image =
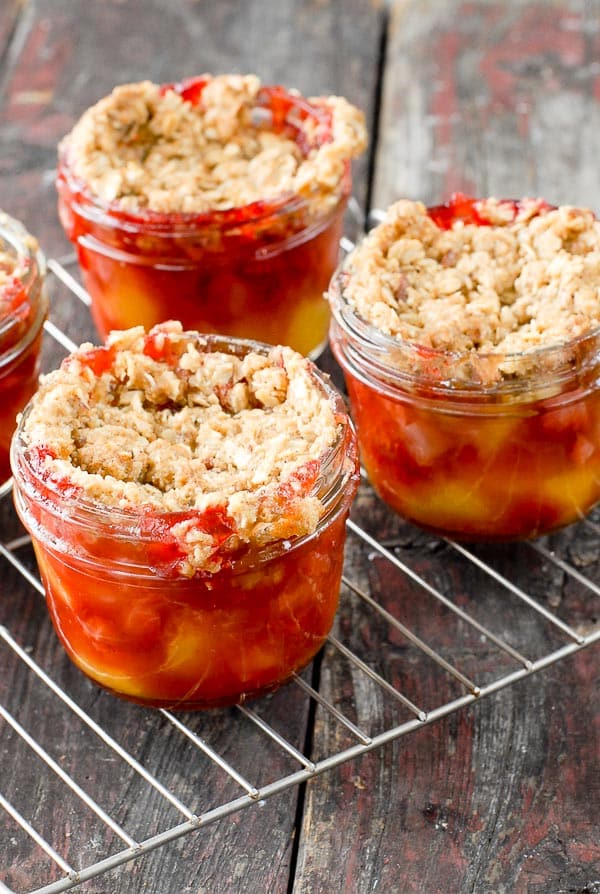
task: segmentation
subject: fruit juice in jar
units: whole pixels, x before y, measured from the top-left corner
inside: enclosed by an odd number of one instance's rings
[[[325,173],[307,175],[299,192],[293,180],[281,180],[281,194],[270,181],[292,161],[276,154],[277,144],[259,156],[274,171],[255,175],[265,181],[265,197],[258,190],[234,193],[227,199],[214,189],[202,204],[199,199],[191,212],[189,195],[181,196],[181,207],[165,198],[166,189],[143,198],[127,196],[128,183],[121,187],[125,195],[108,201],[83,181],[77,167],[77,147],[69,137],[60,146],[58,174],[59,215],[67,235],[76,246],[84,283],[92,298],[92,316],[102,338],[111,330],[142,324],[147,328],[166,319],[179,318],[186,328],[259,340],[273,344],[287,344],[304,354],[317,357],[326,342],[329,310],[324,293],[337,264],[345,210],[351,186],[350,159],[365,145],[360,124],[352,124],[357,136],[345,140],[334,157],[338,127],[334,120],[336,114],[326,99],[307,100],[280,87],[260,87],[247,101],[251,132],[285,138],[295,156],[294,165],[329,152],[322,164]],[[205,92],[220,79],[194,78],[177,85],[163,85],[160,96],[180,98],[193,109],[202,110]],[[143,149],[147,158],[135,160],[137,180],[164,145],[154,134],[155,143]],[[151,175],[162,178],[165,167],[178,166],[175,158]],[[188,178],[194,182],[201,179],[195,167]],[[218,147],[222,153],[230,152],[231,143]],[[212,145],[197,152],[216,151]],[[97,187],[101,194],[105,186],[103,180]],[[225,163],[237,163],[227,155]],[[208,179],[215,167],[204,174]]]
[[[600,337],[597,325],[560,343],[518,353],[446,351],[391,337],[366,321],[346,300],[347,276],[342,270],[330,287],[333,317],[330,334],[333,352],[343,368],[359,439],[361,457],[372,484],[383,500],[407,519],[442,536],[468,540],[508,540],[534,538],[583,518],[600,499]],[[447,205],[428,210],[436,225],[445,230],[457,219],[487,227],[490,222],[480,218],[474,201],[460,197]],[[518,213],[519,203],[504,203],[503,214]]]
[[[148,706],[195,710],[251,700],[275,689],[308,664],[323,644],[331,627],[338,603],[345,532],[345,513],[339,510],[323,529],[290,550],[283,550],[272,558],[249,554],[246,558],[248,569],[231,567],[203,579],[185,580],[169,577],[169,565],[153,564],[148,575],[125,572],[111,559],[109,546],[96,552],[95,561],[86,562],[75,556],[60,554],[34,537],[35,550],[53,624],[69,657],[91,679],[113,693]]]
[[[0,387],[2,391],[2,404],[0,434],[0,491],[6,487],[10,476],[9,447],[12,435],[16,426],[16,418],[36,389],[38,381],[43,324],[47,313],[48,303],[44,288],[45,260],[35,240],[18,221],[0,212]]]
[[[30,441],[31,404],[12,443],[16,509],[32,537],[54,627],[71,660],[92,680],[117,695],[147,706],[198,709],[241,702],[275,689],[310,662],[327,637],[337,607],[342,569],[346,517],[358,482],[356,439],[341,400],[311,364],[299,388],[312,381],[319,400],[319,412],[334,419],[334,439],[321,456],[301,462],[272,487],[241,495],[259,508],[253,538],[246,535],[247,508],[237,521],[238,493],[218,504],[168,511],[158,505],[108,505],[90,495],[102,493],[106,484],[95,469],[97,426],[79,428],[72,456],[74,467],[57,458],[57,444]],[[239,425],[269,425],[251,421],[259,398],[273,402],[264,392],[264,372],[256,372],[257,391],[246,409],[237,411],[249,371],[234,384],[223,379],[230,355],[241,361],[250,351],[254,369],[269,350],[254,343],[208,338],[193,344],[204,355],[195,366],[219,361],[217,394],[228,410],[222,414],[213,401],[206,412],[220,417],[214,428],[203,429],[203,442],[211,436],[244,467],[247,442],[237,445],[222,434],[232,414]],[[160,386],[159,377],[176,370],[182,382],[191,375],[187,357],[181,362],[181,340],[159,328],[146,337],[138,366]],[[149,463],[159,458],[169,463],[163,432],[146,454],[131,458],[131,475],[142,458],[147,467],[135,482],[143,494],[153,494],[158,481],[173,481],[190,447],[178,438],[168,471],[153,473]],[[114,346],[78,352],[79,373],[98,390],[108,386],[120,357]],[[169,414],[183,420],[181,431],[192,437],[184,396],[174,397],[172,375],[165,386],[173,398],[167,407],[159,394],[155,424],[160,425]],[[115,460],[123,462],[127,433],[117,430],[113,411],[110,433]],[[214,471],[201,448],[191,463],[203,465],[201,475],[208,481]],[[124,407],[137,400],[137,388],[120,392]],[[146,428],[147,416],[140,414],[132,444]],[[302,519],[305,503],[316,516],[307,528]],[[131,482],[117,484],[120,503]],[[173,494],[167,489],[161,498],[168,504]],[[278,360],[271,369],[277,376],[282,370]],[[251,472],[258,476],[259,461],[256,457]]]

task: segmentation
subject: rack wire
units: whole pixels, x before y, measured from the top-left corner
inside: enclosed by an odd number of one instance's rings
[[[353,520],[349,520],[342,612],[360,611],[379,630],[383,625],[457,689],[440,686],[440,693],[454,692],[436,705],[421,704],[416,694],[378,666],[369,650],[360,650],[344,632],[343,622],[329,635],[327,647],[333,660],[344,663],[353,676],[397,708],[387,714],[392,720],[374,729],[334,694],[315,688],[304,675],[295,675],[290,685],[344,735],[330,737],[334,746],[321,755],[303,753],[285,729],[277,730],[264,716],[259,706],[241,705],[227,713],[227,721],[239,727],[250,724],[255,734],[290,761],[290,771],[263,782],[248,778],[207,741],[188,717],[163,710],[156,712],[181,752],[192,752],[231,782],[234,795],[198,812],[146,767],[142,756],[130,752],[43,667],[43,661],[28,650],[6,626],[0,626],[0,649],[8,650],[31,689],[33,681],[56,705],[73,730],[72,741],[84,729],[120,768],[114,779],[125,773],[123,791],[131,778],[148,787],[175,820],[152,834],[124,828],[52,753],[51,743],[39,741],[26,725],[31,719],[0,705],[0,735],[13,737],[36,758],[40,796],[55,783],[94,817],[94,823],[109,833],[105,852],[92,861],[73,866],[45,830],[37,827],[34,805],[15,805],[0,791],[0,813],[10,827],[25,834],[47,865],[47,883],[15,891],[1,880],[10,878],[12,867],[0,865],[0,891],[4,894],[58,894],[145,855],[176,840],[274,796],[438,720],[600,641],[599,586],[542,541],[525,545],[544,567],[568,578],[589,601],[588,615],[570,623],[481,555],[477,550],[448,540],[442,546],[482,577],[481,587],[497,589],[502,599],[508,595],[523,613],[525,629],[532,619],[548,628],[547,649],[532,657],[513,632],[498,631],[497,625],[481,620],[470,604],[467,610],[403,558],[396,542],[379,542]],[[415,630],[402,613],[402,606],[384,605],[371,596],[365,583],[365,564],[384,563],[383,576],[392,574],[407,587],[414,588],[454,622],[455,638],[449,647],[438,645],[429,630]],[[43,587],[33,567],[29,537],[20,535],[0,545],[0,559],[21,573],[28,586],[43,596]],[[465,671],[464,644],[471,637],[477,638],[497,658],[479,674]],[[49,271],[87,306],[91,299],[68,269],[74,258],[48,261]],[[76,345],[49,320],[45,332],[69,352]],[[134,707],[119,702],[120,710],[125,713]],[[593,520],[581,523],[594,528]]]

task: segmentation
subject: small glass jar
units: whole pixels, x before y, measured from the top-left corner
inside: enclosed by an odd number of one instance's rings
[[[16,416],[21,411],[37,388],[40,364],[40,354],[44,323],[48,309],[48,301],[44,286],[46,266],[44,257],[33,238],[18,221],[0,212],[0,254],[6,257],[14,273],[10,272],[6,282],[0,284],[0,388],[2,392],[2,409],[0,415],[0,493],[5,492],[10,485],[10,471],[9,452],[11,438],[16,426]]]
[[[216,572],[202,570],[189,577],[178,571],[178,545],[171,532],[174,523],[193,514],[115,509],[86,499],[69,487],[43,478],[22,434],[29,410],[24,413],[12,447],[15,504],[20,518],[32,537],[53,624],[71,660],[95,682],[117,695],[147,706],[192,710],[239,703],[274,690],[311,661],[327,637],[337,608],[342,568],[346,518],[358,484],[358,453],[354,431],[340,396],[315,368],[314,377],[334,406],[338,429],[337,441],[320,460],[320,473],[312,492],[319,497],[323,512],[313,534],[242,550],[227,557]],[[208,339],[208,350],[229,350],[241,357],[249,350],[268,350],[257,343],[215,339]],[[222,521],[217,510],[210,517],[216,527]]]
[[[329,291],[333,315],[330,333],[332,349],[344,372],[364,466],[376,491],[385,502],[407,519],[437,535],[466,540],[502,541],[537,537],[583,518],[600,498],[600,332],[595,331],[558,346],[513,355],[445,352],[390,338],[358,316],[344,297],[344,272],[336,274]]]
[[[103,338],[113,329],[125,329],[141,324],[148,328],[167,319],[179,319],[187,329],[253,339],[272,344],[285,344],[314,359],[322,350],[327,338],[329,307],[323,295],[338,262],[344,215],[351,186],[350,160],[338,186],[336,200],[324,210],[316,210],[314,199],[288,194],[279,199],[260,201],[241,207],[198,214],[143,211],[132,213],[120,209],[118,200],[109,204],[98,198],[74,175],[72,161],[64,147],[60,150],[57,181],[59,216],[68,237],[76,247],[84,283],[92,299],[91,311],[97,329]],[[256,109],[261,125],[294,138],[304,154],[332,138],[331,113],[324,107],[277,87],[263,87],[258,94]],[[204,80],[192,78],[181,85],[167,85],[195,105],[200,101]],[[309,121],[315,134],[310,146],[301,124]]]

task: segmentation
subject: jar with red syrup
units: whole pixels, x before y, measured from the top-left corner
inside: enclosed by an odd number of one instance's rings
[[[38,380],[43,326],[48,310],[48,301],[44,286],[46,268],[44,257],[35,240],[18,221],[0,212],[0,386],[2,394],[0,437],[0,491],[4,491],[9,485],[10,474],[9,451],[11,438],[16,426],[16,418],[36,389]]]
[[[327,338],[329,308],[323,294],[337,265],[347,203],[351,188],[350,154],[346,158],[335,188],[335,200],[319,208],[311,196],[289,193],[240,206],[197,213],[124,210],[118,199],[110,203],[100,198],[76,175],[73,155],[64,141],[60,148],[57,180],[59,216],[67,235],[76,248],[84,284],[91,297],[91,314],[102,339],[113,329],[124,329],[140,324],[148,328],[167,319],[180,319],[186,328],[287,345],[314,359],[322,351]],[[279,86],[263,86],[257,94],[254,112],[258,126],[289,137],[306,156],[334,138],[331,110],[325,101],[308,100]],[[194,77],[179,84],[163,86],[162,91],[173,91],[197,107],[201,102],[206,79]]]
[[[534,538],[582,519],[600,500],[600,332],[596,326],[572,338],[567,331],[563,342],[518,353],[483,353],[441,350],[391,336],[365,319],[347,299],[348,274],[341,268],[331,283],[329,295],[332,311],[330,338],[333,351],[344,372],[353,417],[357,428],[362,462],[378,495],[404,518],[433,533],[458,540],[504,541]],[[427,210],[438,226],[444,229],[456,221],[486,226],[476,213],[475,201],[458,195],[450,203]],[[503,203],[516,209],[519,203]]]
[[[321,513],[315,529],[303,536],[279,538],[259,546],[248,544],[228,553],[224,551],[231,529],[226,513],[219,508],[181,513],[108,506],[81,493],[75,485],[43,472],[43,451],[30,449],[23,435],[31,405],[24,412],[12,446],[15,506],[22,521],[31,536],[46,593],[47,605],[57,634],[70,658],[89,678],[112,693],[145,706],[192,710],[244,702],[276,689],[310,662],[326,640],[338,605],[345,537],[345,521],[358,484],[358,454],[355,435],[343,402],[326,377],[313,368],[314,381],[335,412],[338,432],[330,449],[283,482],[279,495],[281,518],[289,512],[290,500],[302,490],[318,498]],[[183,520],[214,536],[213,570],[181,571],[179,547],[172,528]],[[249,350],[266,352],[269,348],[252,342],[208,336],[204,342],[206,351],[225,351],[242,358]],[[98,372],[107,355],[96,348],[85,355]],[[149,349],[155,356],[155,341]]]

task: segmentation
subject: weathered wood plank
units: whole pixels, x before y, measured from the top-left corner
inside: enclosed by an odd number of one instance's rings
[[[551,0],[542,4],[525,0],[470,2],[426,0],[417,4],[400,0],[394,6],[385,82],[381,139],[378,147],[375,203],[383,207],[398,197],[418,198],[428,202],[442,201],[455,189],[473,194],[510,196],[542,195],[554,203],[598,203],[597,157],[600,108],[598,101],[599,5],[578,0]]]
[[[399,742],[309,783],[294,894],[385,891],[494,894],[591,891],[600,875],[600,796],[599,755],[600,673],[597,646]],[[373,204],[383,207],[400,195],[438,203],[455,190],[510,196],[539,193],[552,201],[584,203],[600,209],[600,181],[595,159],[600,153],[598,70],[600,11],[598,3],[462,2],[458,0],[400,0],[392,5]],[[560,637],[440,543],[394,518],[364,489],[354,509],[355,517],[435,586],[531,658],[557,647]],[[424,592],[353,541],[349,551],[349,568],[376,600],[477,682],[505,674],[514,665],[436,605]],[[367,657],[370,665],[425,709],[432,708],[463,692],[382,622],[374,625],[357,598],[345,593],[337,629],[342,641]],[[584,630],[600,613],[596,598],[524,546],[479,548],[477,552],[507,577]],[[342,703],[367,732],[399,722],[406,716],[372,687],[358,686],[358,677],[330,649],[322,667],[322,691]],[[553,546],[597,583],[600,579],[597,531],[583,524],[551,538]],[[341,732],[322,716],[316,726],[315,749],[319,754],[339,744]]]
[[[283,82],[308,94],[340,92],[370,112],[373,100],[381,12],[377,3],[306,0],[206,3],[180,0],[164,3],[154,0],[30,0],[4,85],[0,108],[3,122],[4,149],[0,162],[0,205],[26,223],[51,256],[70,251],[56,218],[54,180],[56,144],[84,109],[118,83],[146,78],[168,81],[205,71],[255,71],[267,82]],[[287,892],[294,832],[297,789],[156,852],[136,863],[83,886],[87,894],[127,889],[132,892],[243,891]],[[115,701],[90,685],[70,666],[48,624],[41,600],[3,562],[0,619],[84,708],[103,724],[192,809],[201,812],[239,794],[239,789],[169,730],[159,715]],[[181,817],[130,771],[23,672],[4,647],[1,700],[129,833],[144,838],[181,821]],[[121,848],[119,841],[60,788],[7,729],[3,729],[1,791],[26,813],[35,805],[32,821],[76,867],[89,864]],[[297,763],[266,744],[234,710],[194,717],[194,728],[254,784],[274,780],[299,768]],[[6,883],[22,891],[46,883],[60,873],[2,817],[0,861]],[[258,710],[299,749],[306,733],[306,697],[293,687],[262,702]],[[55,286],[52,318],[77,341],[95,336],[86,310]],[[2,536],[11,537],[18,530],[10,507],[4,502]],[[356,194],[365,199],[367,160],[356,170]],[[55,363],[62,352],[50,350],[47,363]]]
[[[582,890],[600,871],[598,758],[600,751],[597,724],[600,676],[597,646],[437,724],[309,783],[295,892],[316,891],[489,892]],[[506,641],[532,658],[559,646],[559,637],[501,590],[486,582],[433,539],[395,521],[383,510],[374,513],[370,529],[395,545],[394,553]],[[506,674],[516,666],[441,609],[426,594],[351,541],[349,577],[359,580],[377,601],[478,684]],[[340,639],[421,707],[431,710],[464,692],[383,622],[376,623],[355,598],[345,593],[337,628]],[[576,625],[599,615],[600,601],[539,559],[529,546],[477,548],[479,555],[541,602],[549,605]],[[408,718],[374,687],[368,687],[330,650],[322,668],[322,690],[368,733],[378,732]],[[553,547],[597,583],[600,579],[599,557],[577,547],[586,530],[573,529],[553,538]],[[317,725],[314,745],[317,756],[341,746],[342,734],[335,724],[322,718]],[[364,521],[370,497],[362,495],[356,513]]]

